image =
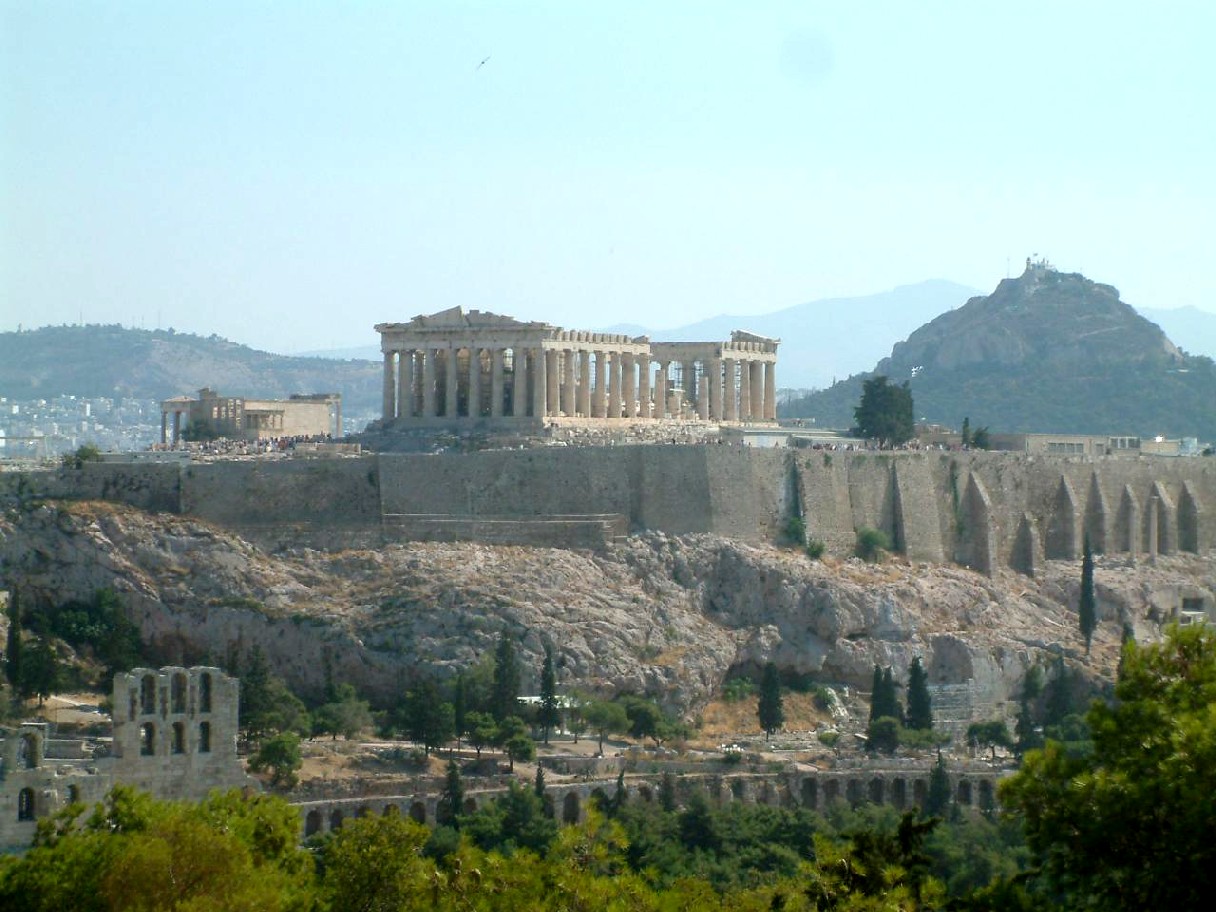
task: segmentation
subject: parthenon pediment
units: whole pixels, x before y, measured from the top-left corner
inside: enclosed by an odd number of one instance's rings
[[[510,316],[472,309],[466,314],[459,305],[431,315],[418,315],[407,326],[434,328],[453,328],[520,329],[533,327],[537,324],[521,322]]]

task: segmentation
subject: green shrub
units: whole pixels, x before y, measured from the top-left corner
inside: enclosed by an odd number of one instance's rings
[[[730,703],[737,702],[755,693],[755,683],[748,677],[738,677],[725,682],[722,691],[723,700]]]
[[[806,529],[805,520],[799,516],[792,516],[787,521],[783,530],[785,539],[790,543],[796,545],[801,545],[805,543],[806,539]]]
[[[891,546],[890,540],[886,533],[881,530],[868,527],[863,527],[857,531],[855,552],[858,557],[868,562],[874,562],[880,560],[884,552],[889,551]]]
[[[805,550],[808,557],[813,560],[818,560],[822,558],[826,550],[826,543],[819,539],[811,539],[807,541]]]

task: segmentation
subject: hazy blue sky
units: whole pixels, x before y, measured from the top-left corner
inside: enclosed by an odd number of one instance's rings
[[[0,2],[0,330],[80,320],[215,333],[271,350],[286,351],[376,343],[372,325],[460,304],[583,329],[626,321],[662,328],[717,314],[766,312],[822,297],[866,294],[933,277],[988,289],[1033,252],[1118,288],[1135,306],[1216,308],[1216,113],[1216,6],[1210,3],[762,2],[461,3]]]

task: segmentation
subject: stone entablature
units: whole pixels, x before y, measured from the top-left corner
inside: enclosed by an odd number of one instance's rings
[[[776,340],[736,330],[726,343],[651,343],[648,337],[566,330],[543,322],[522,322],[506,316],[456,307],[430,316],[418,316],[409,322],[376,324],[384,357],[382,418],[385,426],[443,425],[511,420],[541,425],[574,418],[629,422],[674,419],[726,422],[776,422]]]

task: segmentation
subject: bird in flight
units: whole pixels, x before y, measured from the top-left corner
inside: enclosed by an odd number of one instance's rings
[[[475,69],[475,71],[480,69],[491,59],[491,55],[487,55],[486,57],[482,59]]]

